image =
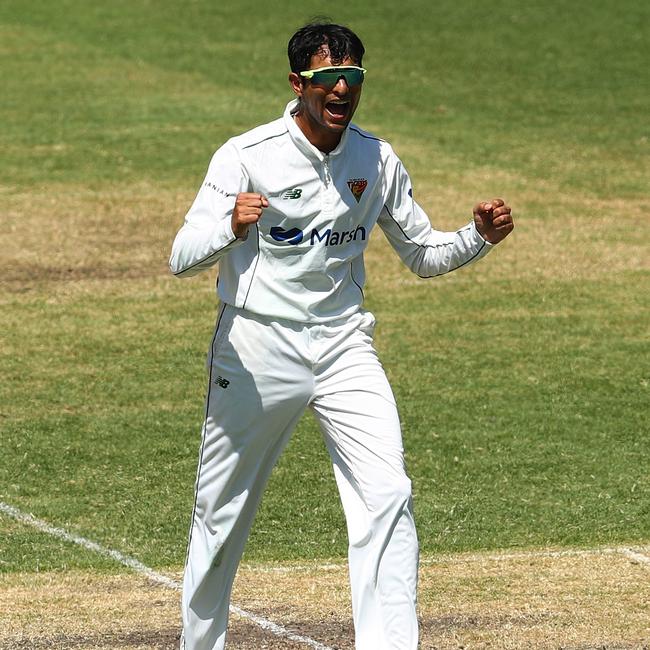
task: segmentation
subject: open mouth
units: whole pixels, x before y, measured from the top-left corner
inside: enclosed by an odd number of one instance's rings
[[[348,101],[331,101],[326,104],[325,107],[330,116],[336,120],[340,120],[345,119],[348,114],[350,102]]]

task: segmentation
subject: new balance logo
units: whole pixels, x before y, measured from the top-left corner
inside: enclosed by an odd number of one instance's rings
[[[225,389],[229,386],[230,382],[230,381],[220,376],[217,376],[217,377],[214,382],[214,383],[220,387]]]
[[[295,188],[293,189],[288,190],[282,195],[282,199],[298,199],[301,197],[302,193],[302,189],[300,188]]]

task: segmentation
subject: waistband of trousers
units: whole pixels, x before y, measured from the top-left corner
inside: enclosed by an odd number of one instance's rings
[[[243,318],[249,319],[264,324],[276,323],[282,326],[295,331],[302,331],[317,328],[337,328],[345,325],[346,326],[354,325],[356,321],[361,322],[369,312],[361,308],[349,315],[338,318],[325,321],[311,322],[286,319],[270,315],[256,313],[249,310],[224,303],[224,309]]]

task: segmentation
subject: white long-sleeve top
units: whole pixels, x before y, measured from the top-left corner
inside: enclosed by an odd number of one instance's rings
[[[378,223],[402,261],[420,277],[432,277],[458,269],[484,256],[492,246],[482,238],[472,222],[456,232],[434,231],[426,214],[413,198],[410,177],[389,144],[350,123],[336,149],[326,155],[310,144],[292,117],[297,108],[297,99],[288,104],[282,118],[230,139],[213,155],[205,180],[174,241],[170,261],[171,271],[178,277],[192,276],[219,262],[218,295],[223,302],[264,315],[304,322],[326,322],[355,313],[362,304],[365,275],[363,256],[372,228]],[[236,239],[230,223],[237,193],[258,191],[270,201],[259,222],[250,229],[246,239]]]

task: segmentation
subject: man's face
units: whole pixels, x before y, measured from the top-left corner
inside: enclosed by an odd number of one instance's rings
[[[333,87],[320,86],[294,73],[290,73],[290,80],[293,90],[301,100],[301,108],[297,120],[304,132],[306,126],[310,132],[323,138],[334,138],[338,139],[351,120],[359,102],[362,88],[361,84],[350,87],[342,76]],[[336,64],[332,63],[327,45],[323,45],[319,51],[311,57],[309,69],[314,69],[337,65],[358,65],[358,62],[348,58]]]

